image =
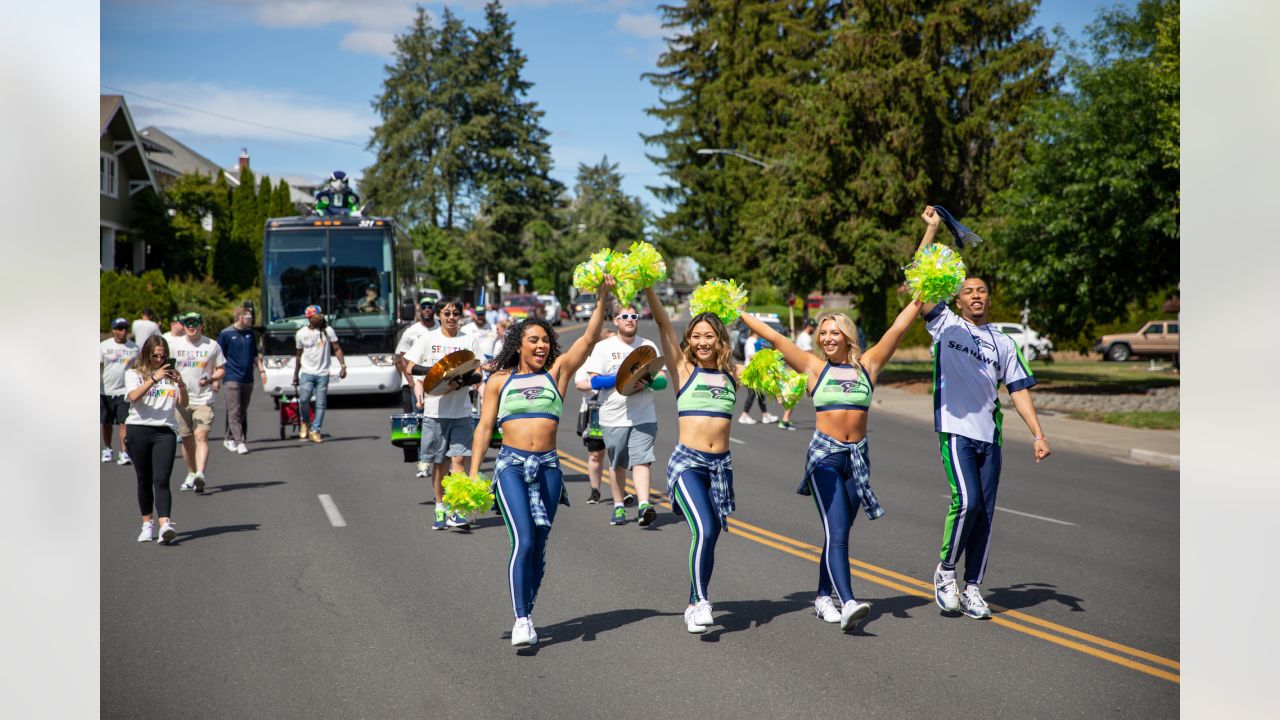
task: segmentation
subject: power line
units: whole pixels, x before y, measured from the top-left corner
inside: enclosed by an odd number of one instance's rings
[[[145,95],[103,83],[100,87],[124,94],[132,95],[138,98],[171,106],[189,111],[261,128],[318,140],[352,146],[365,150],[365,145],[360,143],[322,136],[235,117],[215,112],[192,107],[169,101]]]

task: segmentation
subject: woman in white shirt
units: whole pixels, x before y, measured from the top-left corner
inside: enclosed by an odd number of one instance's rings
[[[177,425],[176,407],[187,407],[188,398],[185,385],[176,369],[166,362],[169,357],[169,345],[162,336],[156,335],[147,339],[125,378],[126,399],[129,403],[129,411],[126,421],[126,445],[133,460],[137,483],[137,494],[143,523],[138,543],[156,539],[153,509],[160,519],[159,543],[168,544],[176,535],[176,529],[170,517],[171,509],[170,482],[177,444]]]

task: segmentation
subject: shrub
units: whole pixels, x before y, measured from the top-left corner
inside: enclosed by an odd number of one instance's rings
[[[231,311],[233,304],[227,293],[210,279],[196,280],[192,279],[170,280],[170,287],[178,313],[198,312],[204,317],[204,334],[214,336],[231,323]]]
[[[100,273],[100,332],[109,332],[110,322],[118,316],[131,320],[137,318],[143,308],[151,307],[162,321],[175,311],[175,304],[169,284],[159,270],[149,270],[138,277],[126,272],[111,271]]]

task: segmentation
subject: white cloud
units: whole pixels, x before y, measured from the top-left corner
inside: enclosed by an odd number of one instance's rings
[[[391,55],[395,48],[395,33],[388,31],[364,30],[355,30],[343,37],[339,44],[342,49],[352,52],[379,55]]]
[[[654,14],[634,15],[627,13],[622,13],[616,24],[617,29],[628,34],[647,39],[663,38],[664,31],[661,25],[661,20]]]
[[[133,95],[125,93],[131,112],[138,127],[154,125],[168,131],[178,131],[198,136],[244,140],[263,140],[305,142],[315,141],[298,133],[362,144],[368,140],[370,128],[379,121],[370,108],[362,103],[347,107],[335,104],[331,98],[322,101],[289,92],[247,87],[225,87],[210,83],[122,83]],[[291,131],[286,133],[263,125]],[[161,103],[146,97],[166,101]]]

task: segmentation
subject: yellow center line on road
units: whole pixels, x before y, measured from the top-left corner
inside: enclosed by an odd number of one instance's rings
[[[1180,671],[1180,663],[1176,661],[1030,615],[992,604],[993,622],[998,625],[1175,683],[1180,684],[1180,676],[1095,647],[1028,626],[1033,625],[1098,646]],[[730,523],[730,533],[814,563],[820,562],[820,547],[779,534],[735,518]],[[911,595],[933,601],[933,584],[904,574],[850,558],[851,573],[860,578]],[[585,460],[560,451],[561,462],[575,471],[586,473],[588,469]],[[626,491],[635,492],[629,476],[626,480]],[[668,509],[672,507],[670,502],[662,501],[656,504]]]

